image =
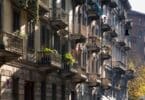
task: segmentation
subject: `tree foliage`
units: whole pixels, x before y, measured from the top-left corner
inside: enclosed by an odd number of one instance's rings
[[[141,97],[145,95],[145,66],[141,66],[141,67],[136,68],[136,77],[134,79],[129,82],[128,87],[129,96],[130,100],[137,100]]]

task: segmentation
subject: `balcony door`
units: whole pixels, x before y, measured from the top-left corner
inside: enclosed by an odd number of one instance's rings
[[[24,100],[34,100],[34,82],[30,81],[25,81],[24,90]]]
[[[12,77],[12,97],[13,99],[11,100],[19,100],[19,78],[15,77]]]

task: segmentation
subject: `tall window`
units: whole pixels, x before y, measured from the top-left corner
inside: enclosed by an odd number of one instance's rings
[[[0,31],[2,28],[2,0],[0,0]]]
[[[53,40],[52,35],[52,34],[44,23],[43,25],[42,23],[41,27],[40,31],[41,29],[41,39],[40,37],[41,41],[41,48],[50,47],[51,47],[52,43],[52,38]]]
[[[60,51],[61,42],[60,44],[61,40],[60,42],[60,37],[56,32],[54,35],[54,49],[56,49],[60,54],[61,49]]]
[[[41,100],[46,100],[46,81],[41,81]]]
[[[33,20],[29,19],[28,22],[28,30],[27,28],[28,34],[28,49],[32,49],[30,50],[34,49],[34,40],[35,28],[35,24]]]
[[[57,100],[57,89],[56,84],[53,83],[52,86],[52,100]]]
[[[61,5],[64,10],[65,10],[65,0],[62,0]]]
[[[61,100],[65,100],[65,93],[66,93],[65,89],[65,85],[63,85],[65,84],[61,85]]]
[[[87,51],[85,50],[83,50],[82,55],[82,66],[85,67],[86,67],[87,63]]]
[[[14,32],[20,30],[20,11],[17,9],[13,8],[13,27],[12,25],[13,29]]]
[[[20,100],[18,99],[19,97],[19,78],[13,77],[12,78],[12,96],[13,100]]]
[[[34,82],[30,81],[25,81],[24,88],[24,100],[34,100],[34,93],[35,95],[34,90]]]

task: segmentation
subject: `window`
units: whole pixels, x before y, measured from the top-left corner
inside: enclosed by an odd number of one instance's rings
[[[65,11],[65,0],[62,0],[61,5],[63,10],[64,9]]]
[[[30,81],[25,81],[24,88],[24,100],[34,100],[34,96],[35,92],[34,91],[34,82]]]
[[[12,96],[13,100],[19,100],[19,78],[13,77],[12,78]]]
[[[52,42],[53,38],[52,35],[54,33],[50,32],[50,31],[45,24],[41,24],[40,32],[41,30],[40,34],[41,32],[41,39],[40,37],[41,43],[41,48],[50,47],[52,47]]]
[[[28,30],[27,28],[28,34],[28,49],[30,50],[34,49],[34,40],[35,28],[35,24],[33,20],[29,19],[28,22]]]
[[[95,56],[92,61],[92,71],[90,72],[95,73],[96,73],[96,61]]]
[[[20,30],[20,11],[16,10],[18,9],[13,8],[13,27],[12,25],[13,29],[13,32]]]
[[[65,93],[66,93],[65,89],[65,85],[63,83],[61,86],[61,100],[65,100]]]
[[[54,36],[54,49],[58,51],[60,53],[61,52],[60,48],[61,44],[60,41],[61,43],[60,39],[60,35],[59,37],[57,33],[55,33]]]
[[[0,31],[2,28],[2,0],[0,2]]]
[[[41,100],[46,100],[46,81],[41,81]]]
[[[71,91],[71,100],[77,100],[75,99],[76,95],[74,91]]]
[[[87,51],[85,50],[83,50],[82,55],[82,66],[85,67],[86,67],[87,63],[86,65],[87,61]]]
[[[56,84],[53,83],[52,86],[52,100],[57,100],[57,89]]]
[[[129,36],[129,30],[127,29],[125,29],[125,36]]]
[[[92,35],[95,35],[96,34],[96,30],[94,25],[92,28]]]

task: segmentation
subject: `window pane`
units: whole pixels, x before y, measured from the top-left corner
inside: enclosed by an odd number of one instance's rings
[[[2,28],[2,3],[1,2],[2,0],[0,2],[0,31]]]
[[[20,30],[20,11],[16,10],[17,9],[13,9],[13,30],[14,32]]]
[[[13,77],[12,80],[12,94],[13,100],[20,100],[18,99],[19,97],[19,78]]]
[[[46,100],[46,81],[42,81],[41,84],[41,100]]]
[[[65,85],[63,85],[65,84],[61,85],[61,100],[65,100]]]
[[[57,89],[56,91],[57,87],[56,89],[56,84],[52,84],[52,100],[57,100]]]
[[[32,20],[28,20],[28,30],[27,28],[28,32],[28,49],[34,49],[34,37],[35,29],[34,22]]]

